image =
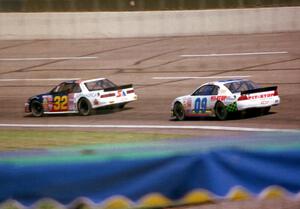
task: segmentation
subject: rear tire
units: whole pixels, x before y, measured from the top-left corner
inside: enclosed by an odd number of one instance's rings
[[[181,103],[177,102],[177,104],[176,102],[173,108],[173,112],[177,120],[182,121],[185,119],[185,113],[183,105]]]
[[[271,108],[271,106],[263,108],[262,109],[262,114],[264,115],[268,114]]]
[[[126,103],[122,103],[124,104],[119,104],[118,107],[119,109],[123,109],[125,107]]]
[[[41,103],[36,100],[34,100],[33,102],[32,100],[31,107],[31,111],[33,116],[37,117],[41,117],[44,113],[43,107]]]
[[[90,103],[87,99],[83,98],[79,100],[78,104],[78,108],[79,114],[83,116],[87,116],[91,114],[92,110],[92,107]]]
[[[218,120],[226,120],[228,117],[228,112],[225,105],[222,102],[218,101],[215,106],[215,114]]]

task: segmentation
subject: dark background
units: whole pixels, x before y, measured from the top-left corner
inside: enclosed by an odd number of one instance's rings
[[[186,10],[209,9],[238,8],[272,7],[283,6],[300,6],[300,0],[0,0],[0,12],[66,12],[89,11],[144,11],[167,10]]]

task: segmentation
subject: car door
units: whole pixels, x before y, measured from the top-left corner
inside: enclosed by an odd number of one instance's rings
[[[80,92],[80,88],[79,88],[78,84],[74,83],[62,83],[59,85],[51,91],[52,97],[52,103],[51,108],[48,108],[52,111],[50,112],[60,112],[73,111],[75,110],[74,97],[74,93],[76,93]]]
[[[192,104],[193,114],[210,114],[211,111],[214,107],[214,101],[213,103],[211,97],[218,94],[219,86],[209,84],[207,85],[202,86],[198,89],[191,95],[192,97]]]
[[[52,97],[52,105],[51,112],[61,112],[68,111],[68,98],[67,85],[66,83],[62,83],[59,85],[51,91]]]

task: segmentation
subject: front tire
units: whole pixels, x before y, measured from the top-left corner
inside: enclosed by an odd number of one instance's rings
[[[83,116],[87,116],[91,114],[92,110],[92,107],[90,103],[87,99],[83,98],[79,100],[78,104],[78,108],[79,114]]]
[[[226,120],[228,117],[228,112],[225,105],[222,102],[218,101],[215,106],[215,114],[218,120]]]
[[[44,113],[43,107],[41,103],[36,100],[34,100],[33,102],[32,100],[31,107],[31,111],[33,116],[37,117],[41,117]]]
[[[177,104],[176,102],[173,108],[173,112],[177,120],[182,121],[185,119],[185,113],[183,105],[181,103],[177,102]]]

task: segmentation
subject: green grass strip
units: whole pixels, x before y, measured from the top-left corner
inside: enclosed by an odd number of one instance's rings
[[[181,135],[168,134],[146,133],[120,132],[110,132],[74,131],[51,131],[21,130],[0,130],[0,151],[20,150],[33,149],[44,149],[62,147],[71,147],[75,146],[107,144],[122,143],[130,143],[141,142],[154,141],[158,140],[167,139],[182,138],[187,136]]]

